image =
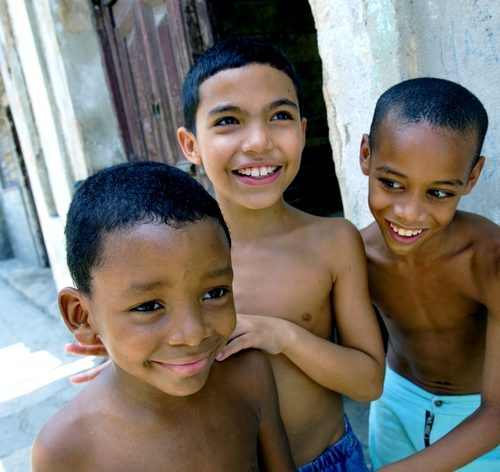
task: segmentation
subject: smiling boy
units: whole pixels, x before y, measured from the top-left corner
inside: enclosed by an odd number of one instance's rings
[[[293,66],[278,48],[269,43],[248,38],[234,38],[219,43],[204,53],[192,67],[184,82],[183,95],[185,126],[178,131],[179,142],[187,158],[195,164],[202,164],[213,185],[217,199],[231,232],[235,303],[239,321],[229,343],[218,359],[225,362],[241,349],[256,348],[264,350],[270,359],[277,385],[281,413],[290,442],[294,459],[301,471],[367,471],[360,444],[344,415],[342,394],[360,401],[370,401],[380,394],[384,370],[383,349],[376,318],[368,296],[366,265],[361,238],[355,227],[343,218],[320,218],[295,209],[284,201],[283,193],[297,174],[305,141],[306,120],[301,114],[302,97],[300,83]]]
[[[34,472],[101,471],[214,471],[293,471],[294,467],[280,416],[272,371],[265,356],[254,350],[223,363],[213,362],[235,327],[236,321],[232,292],[232,274],[229,233],[216,202],[196,181],[183,172],[161,163],[137,162],[107,168],[90,177],[79,186],[69,209],[66,227],[68,265],[77,288],[63,288],[59,295],[59,306],[65,323],[82,345],[103,345],[111,359],[111,367],[105,370],[42,428],[33,445],[32,463]]]
[[[386,464],[395,463],[379,470],[413,472],[470,471],[493,472],[500,468],[500,351],[500,228],[482,216],[456,210],[460,198],[469,193],[477,182],[484,163],[480,154],[488,123],[486,111],[477,98],[460,85],[443,79],[419,78],[397,84],[382,95],[377,103],[369,135],[363,135],[360,153],[361,170],[369,177],[369,207],[376,221],[362,231],[368,260],[369,285],[372,299],[384,321],[388,332],[387,369],[382,398],[372,403],[370,418],[370,454],[375,470]]]

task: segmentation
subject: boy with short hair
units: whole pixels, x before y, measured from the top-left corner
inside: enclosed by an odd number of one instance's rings
[[[187,159],[196,164],[203,164],[232,235],[232,257],[235,274],[234,289],[238,323],[229,343],[218,359],[226,361],[238,351],[257,347],[268,353],[276,380],[281,413],[290,442],[294,459],[301,471],[367,471],[360,444],[344,415],[342,394],[366,403],[380,395],[384,370],[384,353],[377,321],[368,294],[365,256],[360,235],[352,224],[341,218],[323,218],[307,214],[292,207],[284,201],[283,193],[297,174],[305,141],[306,120],[301,115],[301,86],[293,65],[279,49],[269,43],[248,38],[234,38],[220,42],[205,52],[192,67],[184,82],[183,99],[186,127],[178,129],[179,142]],[[338,336],[339,344],[332,342],[334,335]]]
[[[456,210],[460,197],[470,192],[478,180],[485,159],[480,154],[488,124],[487,114],[479,100],[462,86],[446,80],[434,78],[419,78],[402,82],[387,90],[377,102],[369,135],[363,135],[360,151],[361,170],[369,177],[369,207],[376,221],[362,231],[368,260],[369,285],[372,299],[385,323],[388,333],[387,367],[383,396],[372,404],[370,416],[370,454],[374,468],[389,471],[471,471],[492,472],[500,469],[500,359],[500,228],[482,216]]]
[[[182,171],[160,163],[138,162],[119,165],[101,170],[83,182],[76,192],[68,212],[66,231],[68,266],[77,288],[63,288],[59,294],[59,305],[64,321],[81,344],[103,344],[112,361],[112,366],[103,372],[43,427],[33,445],[32,463],[34,472],[83,471],[220,471],[295,470],[280,416],[272,371],[266,358],[256,350],[248,352],[222,363],[213,363],[235,327],[236,319],[232,293],[232,275],[229,233],[216,202],[197,182]]]

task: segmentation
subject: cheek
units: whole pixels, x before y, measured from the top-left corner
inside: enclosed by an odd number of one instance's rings
[[[383,192],[378,186],[372,185],[369,189],[368,201],[370,209],[380,209],[389,206],[392,202],[392,200],[387,192]]]
[[[227,313],[217,318],[217,322],[214,328],[219,335],[225,338],[229,338],[236,326],[236,315],[233,313]]]

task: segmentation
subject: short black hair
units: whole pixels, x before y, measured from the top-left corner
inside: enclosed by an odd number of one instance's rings
[[[196,180],[183,171],[174,167],[160,162],[142,161],[119,164],[105,168],[95,173],[79,184],[70,205],[65,226],[67,262],[70,273],[77,288],[89,296],[91,292],[92,271],[103,262],[102,245],[103,236],[114,231],[125,231],[136,225],[147,223],[162,223],[178,228],[187,223],[194,222],[211,217],[221,224],[230,244],[230,235],[217,202]]]
[[[300,79],[293,64],[284,52],[275,45],[267,41],[246,36],[237,36],[220,41],[205,51],[193,64],[186,76],[183,85],[182,97],[184,120],[185,127],[195,134],[196,129],[195,120],[199,102],[199,89],[202,83],[215,74],[223,70],[239,68],[253,64],[266,64],[286,74],[294,84],[298,100],[299,110],[302,109],[303,94]]]
[[[473,157],[474,165],[479,158],[488,126],[488,118],[486,110],[478,98],[468,90],[457,83],[444,79],[429,77],[423,77],[403,81],[393,86],[383,93],[377,101],[370,129],[370,146],[374,150],[381,139],[380,132],[381,126],[389,114],[401,125],[424,122],[434,127],[445,128],[464,135],[475,130],[477,142],[476,153]]]

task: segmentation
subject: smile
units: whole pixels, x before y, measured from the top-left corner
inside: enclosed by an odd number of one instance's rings
[[[424,231],[421,229],[415,230],[405,229],[397,226],[390,222],[389,221],[389,225],[392,230],[400,236],[407,237],[413,237],[418,235],[422,233]]]
[[[260,167],[250,167],[239,169],[235,171],[238,175],[257,178],[261,178],[266,177],[273,174],[278,170],[278,166],[262,166]]]
[[[208,363],[211,355],[206,355],[204,358],[198,359],[194,361],[178,362],[159,362],[155,361],[156,364],[166,369],[178,374],[185,375],[194,375],[198,373],[203,370]]]

